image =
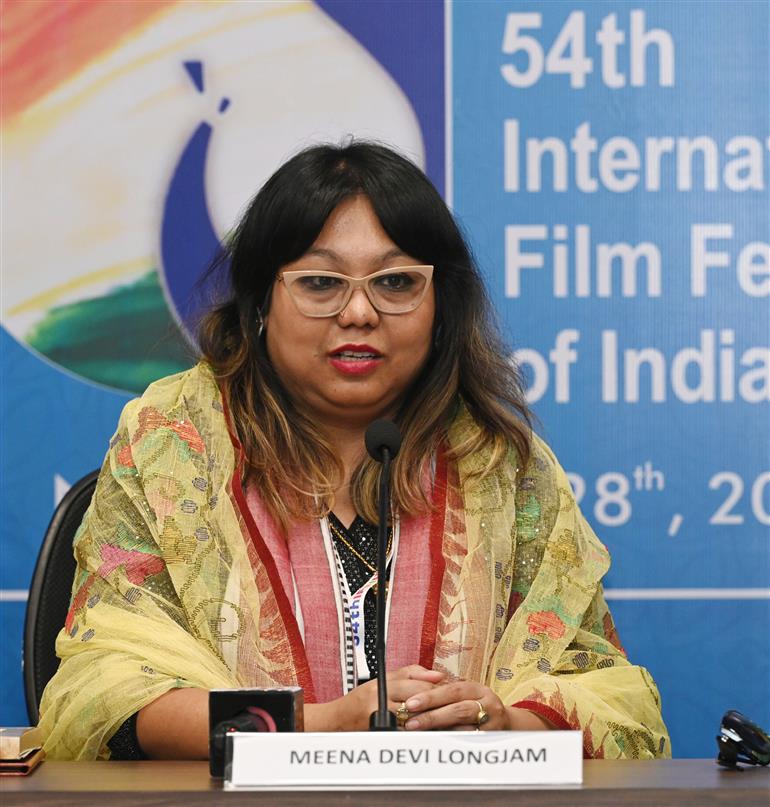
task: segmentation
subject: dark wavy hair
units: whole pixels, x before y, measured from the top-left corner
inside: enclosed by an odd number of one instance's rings
[[[402,512],[417,513],[426,507],[420,474],[443,438],[460,402],[465,404],[478,427],[473,437],[452,449],[456,459],[482,449],[489,451],[485,474],[507,459],[512,446],[518,455],[518,467],[522,469],[530,453],[531,417],[525,402],[521,380],[498,333],[482,281],[461,232],[438,192],[417,166],[388,147],[370,142],[355,141],[342,145],[318,145],[302,151],[279,168],[253,198],[221,257],[220,266],[229,262],[229,294],[202,321],[198,338],[202,354],[219,380],[247,460],[246,476],[253,480],[274,516],[285,526],[291,518],[314,518],[333,509],[333,491],[339,483],[342,466],[330,443],[287,392],[270,361],[256,323],[269,306],[271,290],[280,268],[302,256],[316,240],[330,214],[342,201],[361,194],[369,200],[385,232],[400,249],[423,263],[433,265],[436,306],[433,352],[401,402],[396,419],[405,440],[393,466],[393,502]],[[379,466],[366,457],[352,476],[353,503],[364,518],[376,524]]]

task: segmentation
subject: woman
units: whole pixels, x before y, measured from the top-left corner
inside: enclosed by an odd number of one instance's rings
[[[295,685],[304,687],[306,730],[364,730],[376,705],[373,650],[374,546],[378,468],[366,455],[362,436],[371,421],[385,416],[397,422],[405,439],[393,467],[393,516],[389,534],[389,697],[408,730],[580,728],[588,757],[651,757],[670,753],[655,686],[647,672],[625,660],[599,583],[609,564],[607,552],[581,516],[564,473],[547,447],[531,433],[519,380],[492,326],[483,287],[455,222],[432,185],[413,164],[380,145],[310,148],[281,167],[254,198],[229,246],[231,296],[202,322],[202,363],[187,373],[161,380],[125,408],[75,548],[78,563],[72,605],[56,647],[63,663],[42,698],[41,723],[49,755],[77,758],[107,756],[127,741],[151,757],[206,757],[208,750],[207,690],[214,688]]]

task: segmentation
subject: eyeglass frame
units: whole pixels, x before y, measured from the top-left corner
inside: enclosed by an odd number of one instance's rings
[[[338,316],[348,305],[355,290],[359,288],[363,289],[368,301],[378,313],[397,316],[415,311],[422,303],[432,283],[433,274],[435,267],[431,265],[409,265],[405,266],[392,267],[374,272],[360,278],[354,278],[344,274],[325,270],[289,270],[280,273],[277,278],[277,282],[283,282],[288,294],[298,311],[304,316],[312,318],[324,318]],[[425,278],[426,282],[418,300],[413,307],[403,311],[391,312],[381,310],[372,298],[368,284],[374,278],[391,274],[397,274],[406,270],[417,271]],[[301,277],[335,277],[348,282],[348,287],[341,305],[334,312],[326,314],[309,314],[302,310],[289,287]]]

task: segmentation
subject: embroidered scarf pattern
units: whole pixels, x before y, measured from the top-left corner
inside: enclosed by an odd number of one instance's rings
[[[126,718],[174,687],[219,688],[300,685],[308,703],[325,702],[343,694],[339,604],[318,522],[296,523],[284,539],[256,495],[249,500],[240,483],[241,449],[229,432],[221,395],[208,367],[201,365],[187,372],[161,380],[125,408],[107,454],[92,504],[74,542],[77,567],[70,610],[55,647],[63,662],[42,697],[40,729],[49,758],[85,759],[110,756],[106,742]],[[535,438],[529,466],[517,478],[515,458],[479,481],[474,474],[486,465],[484,455],[451,462],[442,451],[431,481],[434,510],[425,516],[401,517],[399,549],[391,570],[391,605],[388,617],[389,669],[417,663],[445,671],[449,677],[477,680],[492,688],[505,703],[531,709],[560,726],[582,729],[587,757],[650,757],[671,755],[657,690],[649,673],[627,661],[602,594],[601,579],[610,564],[608,554],[576,507],[566,476],[546,445]],[[463,408],[447,433],[450,450],[476,426]]]

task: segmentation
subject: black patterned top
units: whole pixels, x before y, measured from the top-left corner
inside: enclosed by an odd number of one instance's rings
[[[372,571],[334,534],[339,530],[348,542],[362,555],[371,566],[376,568],[377,560],[378,532],[377,527],[364,521],[360,516],[356,517],[347,530],[332,512],[329,517],[331,535],[334,539],[337,552],[342,563],[348,587],[351,593],[361,588],[372,576]],[[377,677],[377,662],[375,653],[376,635],[376,596],[373,588],[368,591],[364,601],[364,612],[365,624],[373,629],[366,631],[364,639],[364,649],[371,679],[359,679],[359,684]],[[389,578],[389,568],[386,576]]]
[[[110,758],[116,760],[144,760],[149,759],[144,753],[139,744],[136,732],[137,712],[126,720],[118,729],[107,744],[110,750],[111,754]]]

